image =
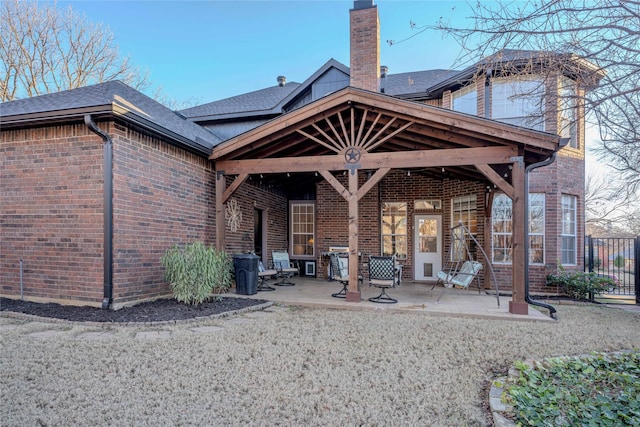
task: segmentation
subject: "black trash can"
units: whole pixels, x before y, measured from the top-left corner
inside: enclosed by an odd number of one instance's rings
[[[235,276],[236,286],[236,293],[243,295],[252,295],[257,293],[258,277],[258,265],[259,257],[252,254],[238,254],[233,256]]]

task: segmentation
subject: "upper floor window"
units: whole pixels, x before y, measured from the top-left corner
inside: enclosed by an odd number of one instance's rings
[[[492,79],[492,91],[491,98],[492,118],[499,121],[524,127],[537,130],[544,130],[544,84],[541,78],[534,76],[519,76],[516,78],[496,78]]]
[[[382,256],[389,256],[396,255],[397,258],[405,259],[407,255],[407,203],[399,202],[388,202],[383,204],[382,213]]]
[[[476,90],[475,85],[472,84],[452,93],[452,109],[456,111],[470,114],[477,115],[477,94]]]
[[[315,204],[308,202],[291,202],[290,209],[291,238],[292,246],[292,256],[297,257],[314,257],[315,225]]]
[[[558,116],[558,123],[559,135],[564,138],[569,138],[569,146],[573,148],[578,148],[577,135],[577,109],[576,95],[577,97],[576,85],[574,81],[564,77],[561,82],[560,97],[560,110]]]

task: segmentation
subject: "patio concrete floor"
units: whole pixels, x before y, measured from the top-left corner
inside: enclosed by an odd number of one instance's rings
[[[466,289],[450,288],[437,303],[437,299],[445,289],[440,285],[431,290],[432,284],[403,281],[401,286],[386,291],[391,296],[399,301],[395,304],[383,304],[370,302],[367,298],[377,296],[381,291],[377,288],[368,286],[366,281],[361,287],[361,302],[347,302],[343,299],[332,297],[331,294],[340,291],[343,287],[337,282],[332,282],[322,279],[295,276],[291,280],[296,286],[274,286],[275,280],[269,280],[268,285],[276,289],[272,291],[260,291],[253,295],[237,295],[235,289],[231,289],[228,295],[248,298],[263,299],[284,305],[356,310],[388,311],[422,313],[429,315],[475,317],[500,319],[521,320],[554,321],[545,312],[541,312],[529,305],[529,315],[520,315],[512,314],[508,311],[510,296],[500,296],[500,306],[498,307],[495,295],[486,294],[484,289],[480,295],[476,286]]]

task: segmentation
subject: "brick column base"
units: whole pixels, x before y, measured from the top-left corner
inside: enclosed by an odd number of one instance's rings
[[[513,314],[529,315],[528,314],[528,304],[525,302],[517,302],[509,301],[509,312]]]
[[[354,291],[348,291],[346,295],[346,301],[349,302],[360,302],[361,300],[361,295],[360,291],[352,292]]]

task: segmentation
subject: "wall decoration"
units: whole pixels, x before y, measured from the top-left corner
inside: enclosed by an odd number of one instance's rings
[[[239,226],[242,221],[242,213],[236,199],[230,199],[226,206],[225,213],[225,217],[227,224],[230,228],[232,232],[236,232]]]

